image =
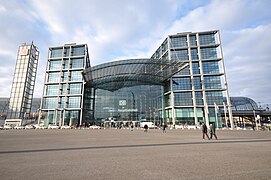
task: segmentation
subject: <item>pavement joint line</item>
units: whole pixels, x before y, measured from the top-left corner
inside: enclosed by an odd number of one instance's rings
[[[0,154],[10,154],[29,153],[37,153],[46,152],[63,151],[67,151],[86,150],[107,149],[122,148],[137,148],[150,147],[169,146],[189,145],[216,144],[220,144],[239,143],[256,143],[267,142],[271,142],[271,139],[252,139],[248,140],[207,140],[191,142],[185,142],[167,143],[147,144],[135,144],[117,145],[113,145],[95,146],[79,147],[61,148],[41,149],[30,149],[22,150],[4,151],[0,151]]]

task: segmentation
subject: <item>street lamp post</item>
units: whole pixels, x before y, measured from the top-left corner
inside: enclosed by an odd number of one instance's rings
[[[253,110],[254,115],[254,119],[256,127],[257,131],[258,129],[258,125],[256,117],[255,110]]]
[[[133,100],[133,108],[132,117],[132,121],[136,119],[135,116],[135,96],[133,92],[131,92]]]

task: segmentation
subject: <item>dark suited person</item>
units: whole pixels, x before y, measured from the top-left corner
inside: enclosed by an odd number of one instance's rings
[[[213,135],[216,139],[217,140],[216,132],[216,128],[215,125],[211,124],[210,125],[210,139],[212,139]]]
[[[206,124],[203,122],[202,123],[202,127],[201,125],[203,135],[203,139],[205,139],[205,134],[209,140],[210,140],[210,139],[207,133],[208,131]]]

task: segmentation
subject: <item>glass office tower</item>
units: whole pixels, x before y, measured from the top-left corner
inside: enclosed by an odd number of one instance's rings
[[[88,49],[86,44],[77,45],[75,44],[65,44],[64,46],[52,47],[49,48],[47,65],[44,88],[43,92],[43,96],[41,104],[41,112],[46,115],[43,123],[47,126],[49,124],[56,124],[60,126],[63,125],[78,126],[82,124],[83,115],[84,107],[83,109],[84,102],[85,84],[83,79],[82,72],[86,67],[90,67],[89,57],[88,53]]]
[[[23,44],[19,47],[13,80],[10,98],[8,117],[6,118],[11,119],[16,119],[20,121],[21,120],[28,117],[31,110],[32,101],[33,97],[35,82],[37,71],[39,52],[33,42],[30,44]]]
[[[168,36],[152,56],[152,58],[162,58],[170,60],[176,60],[188,63],[190,65],[172,77],[167,83],[164,94],[165,98],[165,102],[166,116],[171,124],[183,124],[199,126],[200,122],[205,121],[208,125],[209,122],[216,123],[217,126],[221,127],[221,117],[219,112],[219,108],[223,108],[223,96],[225,96],[227,100],[227,106],[231,114],[231,112],[229,96],[225,71],[224,61],[221,46],[219,31],[198,32],[194,33],[190,32],[177,34]],[[230,118],[232,117],[230,113]]]

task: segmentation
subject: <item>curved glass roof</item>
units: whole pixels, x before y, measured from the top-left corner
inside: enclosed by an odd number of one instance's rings
[[[132,59],[115,61],[98,65],[93,67],[88,68],[84,70],[83,74],[85,81],[89,83],[90,86],[98,89],[102,89],[111,91],[115,91],[124,87],[128,87],[140,85],[163,85],[164,82],[178,72],[184,68],[188,64],[183,62],[177,61],[171,61],[164,59],[154,59]]]
[[[257,110],[258,108],[257,103],[253,100],[247,97],[230,97],[230,99],[232,106],[232,110],[238,111],[239,110]],[[223,100],[226,102],[226,99]]]

